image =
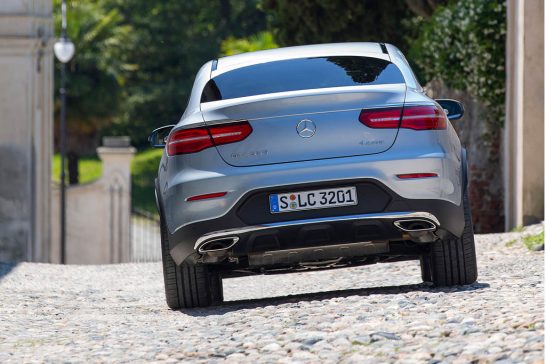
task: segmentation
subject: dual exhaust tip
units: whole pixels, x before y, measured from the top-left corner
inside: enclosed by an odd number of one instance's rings
[[[231,248],[239,241],[239,237],[236,236],[232,237],[224,237],[216,239],[211,240],[204,243],[197,249],[201,253],[217,254],[218,253],[222,254]]]
[[[404,219],[402,220],[398,220],[394,222],[394,225],[400,230],[404,232],[412,233],[423,232],[436,231],[437,227],[434,223],[428,220],[424,219]]]

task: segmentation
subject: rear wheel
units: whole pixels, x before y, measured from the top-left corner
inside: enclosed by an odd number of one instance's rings
[[[217,273],[212,271],[208,266],[200,264],[192,264],[184,263],[179,266],[173,260],[169,252],[169,246],[167,229],[161,217],[161,243],[164,280],[167,305],[172,309],[200,307],[204,307],[223,302],[223,294],[221,276]]]
[[[465,285],[474,283],[477,279],[477,265],[475,249],[474,236],[471,214],[468,196],[465,190],[463,198],[465,225],[461,238],[454,238],[437,241],[432,244],[430,253],[421,258],[421,265],[422,277],[425,282],[430,281],[436,286],[444,286]]]
[[[423,282],[432,282],[432,276],[430,264],[430,254],[426,254],[422,256],[421,255],[420,262],[421,270],[421,274]]]

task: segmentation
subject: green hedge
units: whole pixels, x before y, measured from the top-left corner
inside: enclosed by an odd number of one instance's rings
[[[97,156],[89,156],[85,157],[80,158],[78,166],[80,182],[81,184],[91,182],[99,178],[102,174],[102,166],[101,162]],[[57,183],[61,182],[60,181],[60,155],[56,154],[53,158],[52,167],[52,180]],[[66,174],[65,179],[68,183],[68,172],[67,161],[65,161],[65,172]]]
[[[504,1],[494,0],[461,0],[442,7],[438,8],[430,19],[417,18],[413,20],[412,28],[418,31],[418,36],[410,42],[410,59],[417,63],[417,72],[422,80],[427,82],[438,76],[451,88],[468,92],[484,103],[488,110],[487,121],[491,131],[503,127],[505,94],[505,49],[506,27],[506,6]]]
[[[138,153],[133,160],[131,168],[132,182],[132,203],[134,208],[145,210],[152,213],[157,213],[155,202],[154,189],[154,181],[157,176],[159,163],[164,149],[150,149]]]

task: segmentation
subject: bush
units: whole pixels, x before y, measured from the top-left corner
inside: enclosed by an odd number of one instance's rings
[[[261,32],[246,38],[241,38],[229,37],[221,42],[221,48],[222,56],[229,56],[242,53],[277,48],[278,46],[275,42],[271,33],[272,32]]]
[[[154,191],[154,181],[157,176],[159,164],[164,149],[150,149],[138,153],[132,161],[131,169],[132,185],[132,207],[144,210],[153,213],[157,213]]]
[[[488,109],[488,130],[493,131],[503,126],[505,93],[505,48],[506,26],[506,6],[504,1],[492,0],[463,0],[438,8],[430,19],[415,18],[412,23],[414,32],[419,31],[417,38],[411,41],[410,59],[417,63],[417,74],[427,82],[438,76],[450,87],[457,90],[466,91],[481,101]]]

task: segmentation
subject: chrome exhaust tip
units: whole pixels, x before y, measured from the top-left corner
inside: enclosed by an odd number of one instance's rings
[[[218,253],[224,253],[235,245],[239,241],[239,237],[225,237],[221,238],[210,240],[202,244],[198,249],[198,253],[207,253],[211,254]]]
[[[436,224],[428,220],[422,219],[406,219],[394,221],[394,225],[401,231],[410,233],[417,232],[422,232],[435,231],[437,228]]]

